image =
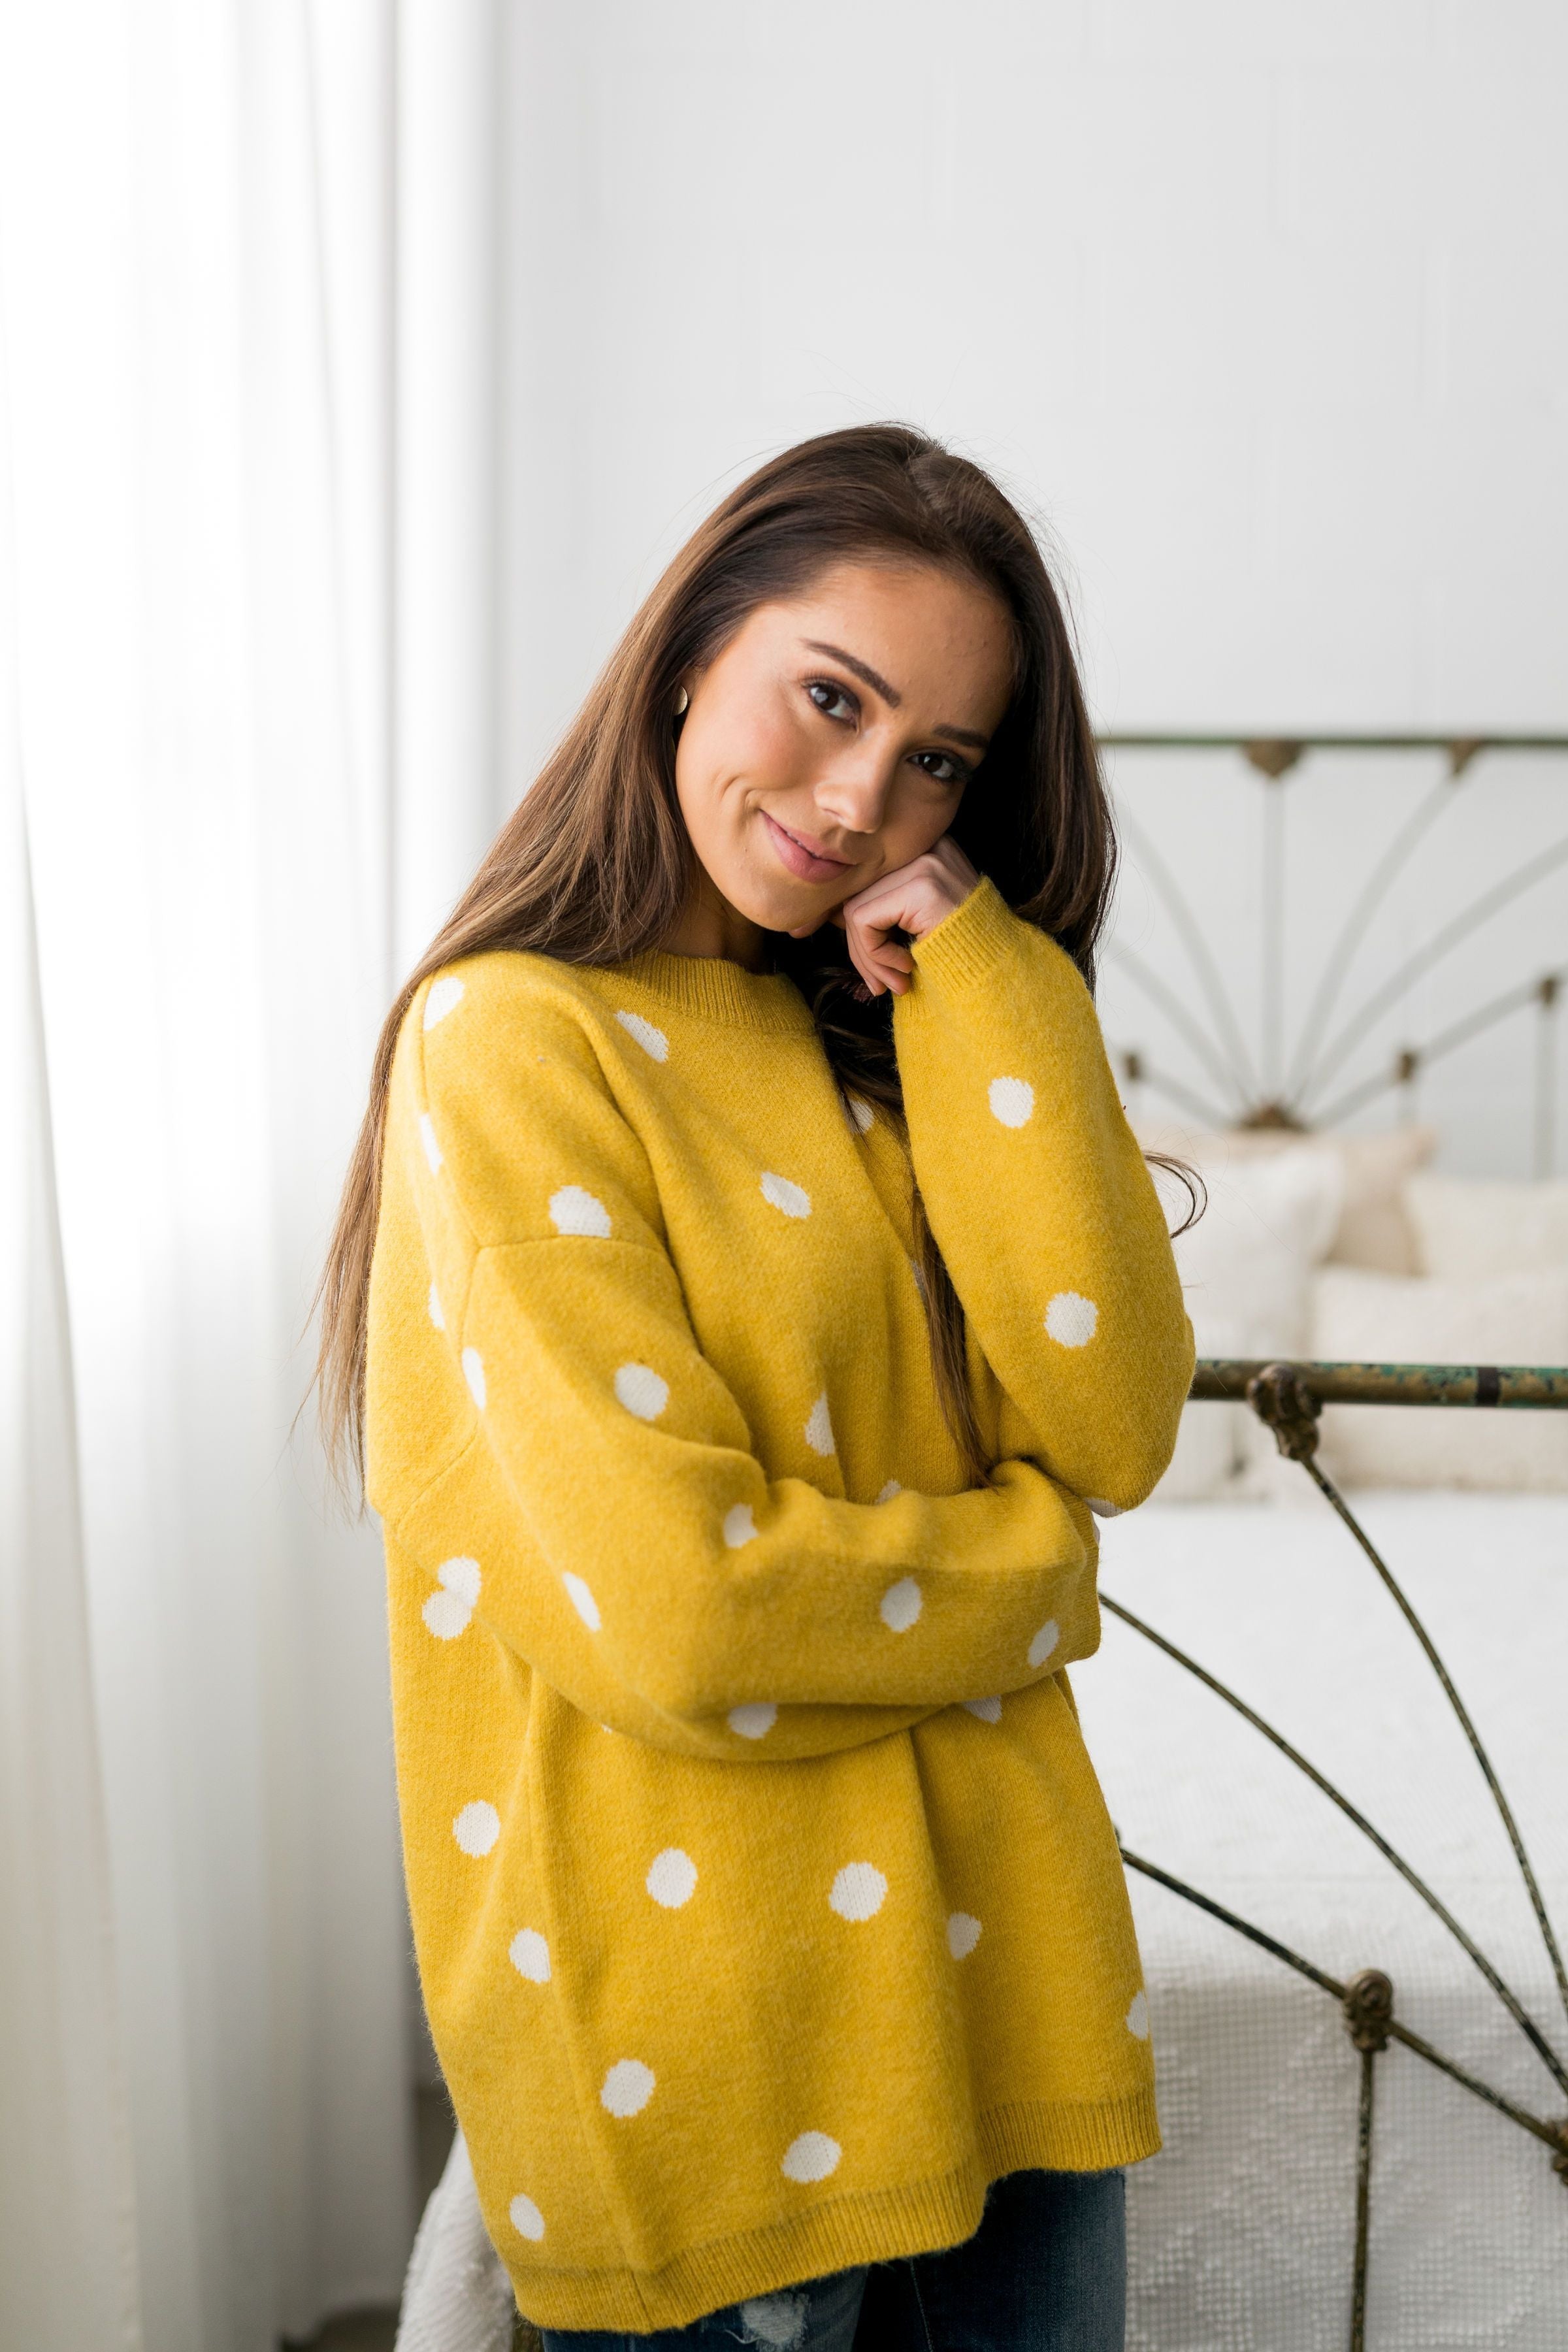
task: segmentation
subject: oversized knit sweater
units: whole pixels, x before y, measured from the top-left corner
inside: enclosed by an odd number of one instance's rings
[[[914,980],[893,1013],[905,1121],[839,1092],[803,998],[786,977],[656,952],[603,968],[500,951],[452,964],[415,996],[395,1055],[370,1311],[369,1491],[385,1528],[401,1819],[418,1961],[435,2042],[469,2147],[485,2217],[529,2318],[557,2328],[650,2332],[812,2276],[963,2241],[977,2225],[988,2180],[1021,2167],[1109,2168],[1158,2147],[1147,2014],[1121,1867],[1062,1668],[1098,1644],[1094,1516],[1138,1503],[1168,1460],[1193,1349],[1159,1202],[1121,1108],[1089,994],[1068,958],[984,882],[913,949]],[[910,1161],[969,1326],[968,1376],[991,1478],[971,1486],[937,1402],[910,1223]]]

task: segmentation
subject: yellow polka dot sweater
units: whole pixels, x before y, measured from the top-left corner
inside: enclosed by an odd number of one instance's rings
[[[648,2332],[835,2269],[958,2242],[977,2227],[987,2181],[1015,2168],[1111,2167],[1158,2146],[1145,2003],[1121,1868],[1062,1669],[1097,1646],[1095,1509],[1138,1503],[1170,1456],[1193,1350],[1160,1205],[1119,1103],[1089,994],[1068,958],[984,882],[914,948],[915,980],[893,1016],[908,1127],[839,1091],[795,984],[724,961],[649,953],[607,968],[499,951],[450,966],[416,996],[396,1052],[371,1300],[370,1494],[385,1527],[401,1812],[419,1965],[436,2043],[470,2149],[484,2213],[526,2315],[546,2326]],[[911,1250],[910,1160],[969,1322],[969,1382],[994,1475],[971,1488],[938,1407]]]

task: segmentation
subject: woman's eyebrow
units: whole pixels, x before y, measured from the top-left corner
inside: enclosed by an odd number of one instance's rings
[[[839,646],[821,641],[805,641],[806,649],[825,655],[838,661],[863,682],[870,687],[894,709],[901,706],[902,696],[868,665]],[[988,738],[975,731],[942,723],[932,728],[932,734],[972,747],[984,753],[988,748]]]
[[[826,655],[841,662],[849,671],[872,688],[893,709],[900,708],[902,696],[869,666],[842,648],[833,645],[817,641],[805,641],[806,649]]]

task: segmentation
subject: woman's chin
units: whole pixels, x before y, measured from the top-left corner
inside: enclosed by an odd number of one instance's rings
[[[787,882],[782,888],[773,881],[762,882],[753,874],[726,895],[738,912],[764,930],[786,934],[806,926],[815,930],[826,921],[837,899],[826,896],[820,886],[813,887]]]

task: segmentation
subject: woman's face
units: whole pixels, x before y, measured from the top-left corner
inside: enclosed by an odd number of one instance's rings
[[[947,831],[1010,698],[1012,655],[1009,618],[999,599],[973,581],[931,565],[888,561],[836,565],[798,596],[756,608],[710,664],[685,680],[690,698],[676,752],[678,800],[701,869],[692,904],[666,944],[676,953],[723,955],[756,966],[764,959],[762,933],[814,929],[849,897],[925,853]]]

